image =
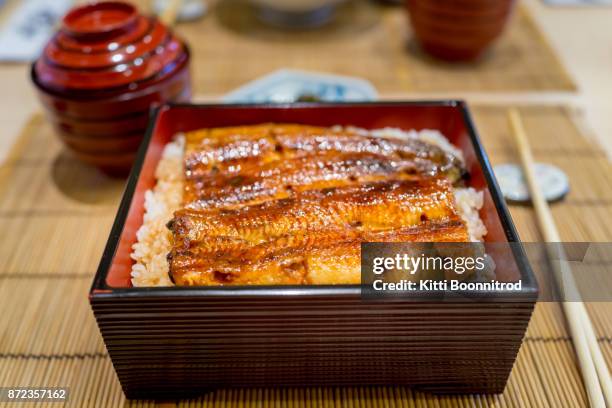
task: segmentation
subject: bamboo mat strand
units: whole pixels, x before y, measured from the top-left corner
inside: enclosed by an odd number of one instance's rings
[[[289,389],[248,389],[218,390],[194,399],[161,403],[125,400],[89,307],[86,294],[106,239],[123,186],[123,181],[109,179],[79,163],[61,148],[48,124],[39,116],[34,116],[23,132],[7,162],[0,167],[0,223],[4,231],[19,231],[19,235],[5,234],[0,237],[0,305],[5,312],[0,319],[0,385],[5,386],[69,386],[71,394],[69,407],[146,407],[157,406],[180,407],[467,407],[586,407],[587,401],[560,305],[553,303],[538,303],[504,394],[498,395],[431,395],[402,387],[377,387]],[[609,219],[612,184],[612,167],[598,148],[583,137],[572,119],[574,112],[560,107],[530,107],[521,109],[529,135],[538,135],[533,142],[536,159],[556,162],[568,173],[573,190],[564,202],[554,205],[554,215],[564,241],[612,241],[612,223]],[[478,129],[494,163],[517,160],[508,139],[505,108],[481,106],[474,109]],[[588,308],[605,358],[612,365],[612,303],[589,303]],[[531,208],[510,207],[520,234],[526,242],[539,239]],[[56,407],[48,402],[19,406]],[[586,207],[592,217],[582,217]]]

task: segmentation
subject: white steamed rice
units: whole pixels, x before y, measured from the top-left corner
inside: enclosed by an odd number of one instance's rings
[[[174,212],[181,206],[183,187],[183,172],[184,136],[179,136],[166,145],[156,171],[157,183],[153,190],[148,190],[145,194],[145,211],[143,224],[137,232],[137,241],[133,246],[132,258],[135,262],[131,273],[133,286],[169,286],[173,285],[169,278],[168,271],[167,255],[171,248],[171,233],[166,226],[167,222],[172,218]]]

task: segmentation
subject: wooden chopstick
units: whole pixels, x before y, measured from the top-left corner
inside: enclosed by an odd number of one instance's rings
[[[612,408],[612,384],[608,368],[596,338],[594,330],[586,308],[582,302],[570,269],[568,263],[563,261],[564,257],[562,253],[557,253],[556,256],[560,256],[560,262],[553,263],[557,285],[566,291],[566,298],[574,300],[561,302],[563,307],[570,330],[591,407],[606,407],[606,401]],[[529,189],[541,232],[546,243],[560,243],[561,240],[549,207],[545,198],[537,183],[534,168],[534,160],[519,112],[515,109],[510,109],[508,115],[513,134],[519,153],[524,173]],[[563,250],[559,246],[559,251]]]
[[[158,16],[159,20],[165,25],[170,27],[174,25],[177,19],[180,7],[182,3],[182,0],[168,0],[166,6],[162,12]]]

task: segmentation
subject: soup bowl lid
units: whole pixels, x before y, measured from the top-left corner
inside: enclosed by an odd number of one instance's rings
[[[59,30],[45,47],[40,58],[35,62],[34,69],[37,84],[57,92],[84,91],[98,91],[108,89],[133,89],[135,85],[148,81],[175,68],[186,52],[186,45],[157,19],[141,15],[133,5],[117,1],[107,1],[77,6],[67,13]]]

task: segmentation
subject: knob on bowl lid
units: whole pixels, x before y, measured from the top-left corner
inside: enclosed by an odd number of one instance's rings
[[[121,32],[128,31],[136,23],[138,16],[138,11],[134,6],[128,3],[112,1],[87,4],[73,9],[65,15],[63,19],[62,30],[69,35],[75,38],[98,37],[98,38],[109,35],[115,35]]]

